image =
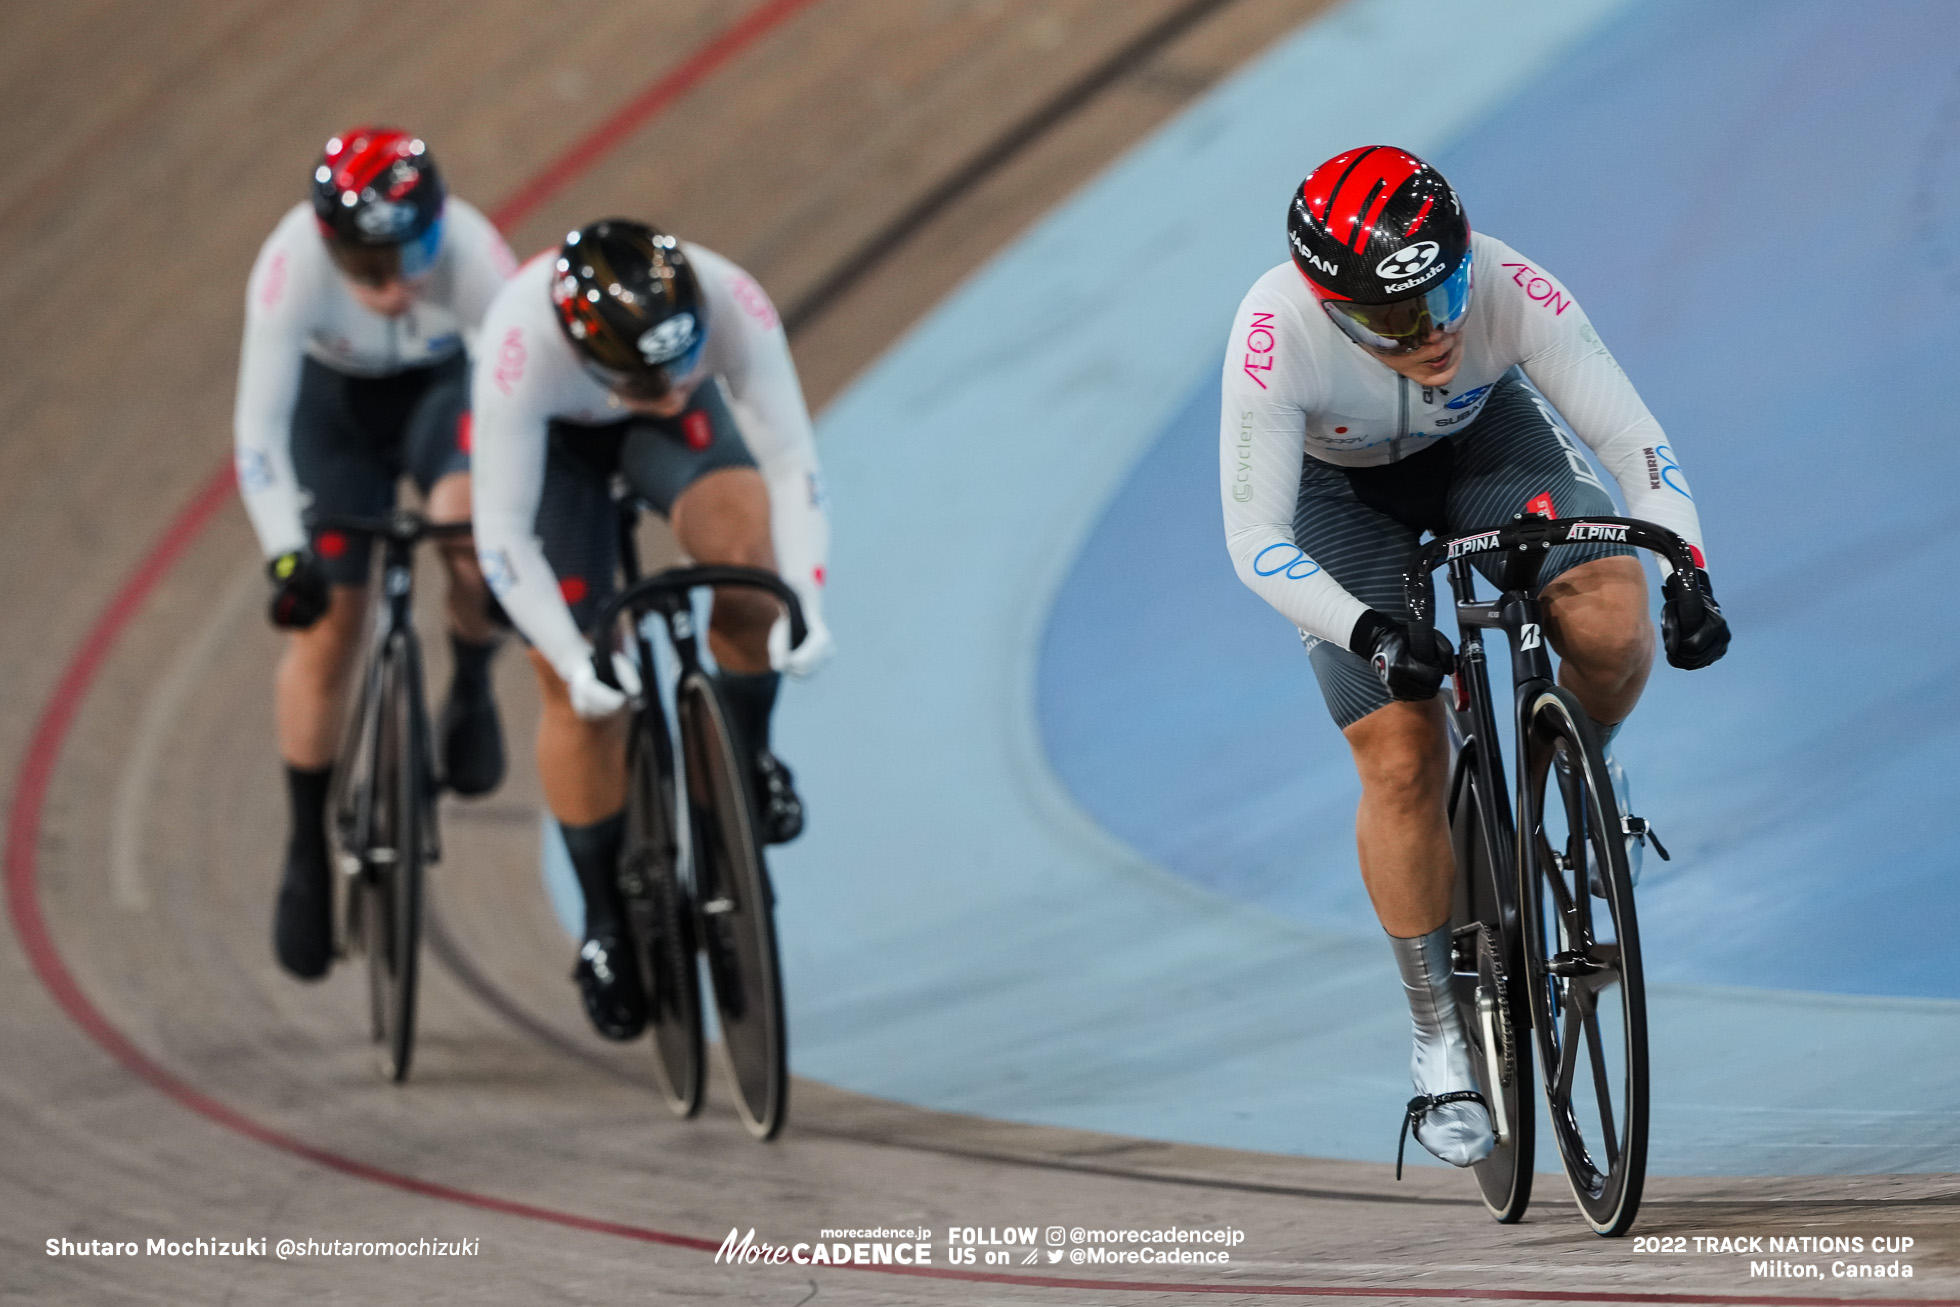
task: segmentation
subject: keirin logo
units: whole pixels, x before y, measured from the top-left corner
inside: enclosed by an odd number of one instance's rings
[[[1378,276],[1388,281],[1416,277],[1426,271],[1434,264],[1440,253],[1439,243],[1432,241],[1422,241],[1402,248],[1380,261],[1375,270]]]

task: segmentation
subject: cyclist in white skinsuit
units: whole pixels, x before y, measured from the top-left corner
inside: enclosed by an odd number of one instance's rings
[[[769,749],[769,724],[781,670],[808,676],[828,657],[832,645],[820,607],[829,537],[812,428],[782,325],[764,292],[745,272],[717,254],[627,220],[608,220],[572,233],[564,246],[527,263],[494,302],[484,321],[485,361],[475,375],[475,531],[485,577],[531,648],[545,703],[538,748],[547,802],[559,822],[585,897],[585,937],[575,975],[594,1025],[610,1038],[631,1038],[645,1023],[645,997],[631,946],[625,946],[615,875],[625,794],[623,694],[598,680],[584,628],[615,588],[616,535],[607,484],[616,472],[669,520],[682,547],[695,561],[772,568],[796,591],[811,629],[803,645],[790,652],[779,603],[754,591],[730,588],[716,593],[708,639],[739,735],[753,751],[757,810],[770,843],[795,837],[803,815],[787,769]],[[634,668],[615,656],[622,683],[636,689]]]
[[[1414,1018],[1412,1127],[1429,1151],[1459,1166],[1480,1160],[1494,1143],[1486,1108],[1475,1091],[1464,1033],[1450,987],[1448,920],[1454,871],[1444,812],[1446,744],[1435,692],[1447,670],[1444,651],[1412,633],[1402,580],[1425,532],[1466,535],[1535,511],[1563,517],[1616,513],[1610,495],[1557,423],[1561,415],[1621,485],[1631,514],[1687,537],[1700,561],[1701,528],[1688,484],[1662,431],[1569,292],[1545,270],[1496,239],[1471,233],[1454,190],[1420,159],[1390,147],[1366,147],[1336,156],[1307,177],[1288,210],[1293,258],[1260,277],[1243,301],[1232,328],[1223,375],[1219,475],[1227,543],[1240,579],[1300,629],[1331,712],[1352,746],[1363,790],[1357,828],[1363,878],[1395,950]],[[1560,682],[1576,694],[1608,743],[1637,700],[1652,662],[1645,574],[1627,547],[1602,544],[1555,547],[1541,572],[1549,638],[1561,657]],[[1683,577],[1667,577],[1664,635],[1671,663],[1700,667],[1722,656],[1729,635],[1702,567],[1692,581],[1710,602],[1708,618],[1689,630],[1675,611]]]
[[[422,142],[397,129],[364,127],[333,137],[314,169],[312,200],[290,210],[263,245],[250,275],[234,420],[236,479],[275,586],[270,618],[292,633],[277,675],[278,734],[291,799],[292,828],[274,933],[276,954],[290,972],[307,979],[324,974],[330,953],[324,813],[345,692],[364,616],[369,544],[332,531],[308,532],[303,513],[380,517],[394,504],[399,476],[412,474],[434,520],[461,520],[468,514],[467,337],[516,264],[500,235],[479,211],[448,195]],[[440,744],[445,783],[460,794],[493,789],[503,774],[503,750],[487,673],[498,635],[488,615],[488,596],[467,539],[443,546],[456,674],[443,712]]]

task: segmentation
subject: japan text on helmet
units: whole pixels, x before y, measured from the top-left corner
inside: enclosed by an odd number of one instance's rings
[[[322,234],[341,269],[360,281],[384,282],[393,276],[416,277],[427,271],[439,249],[446,192],[439,172],[423,141],[395,128],[363,125],[329,139],[313,173],[312,204]]]
[[[596,222],[568,235],[554,264],[551,293],[560,326],[595,376],[610,388],[636,397],[656,399],[687,378],[699,364],[707,338],[706,308],[694,268],[674,237],[635,220],[615,218]]]
[[[1291,258],[1332,320],[1360,344],[1390,354],[1418,349],[1433,328],[1451,332],[1461,327],[1468,305],[1471,283],[1470,229],[1457,194],[1435,169],[1402,149],[1370,145],[1344,152],[1314,169],[1293,196],[1287,213]]]

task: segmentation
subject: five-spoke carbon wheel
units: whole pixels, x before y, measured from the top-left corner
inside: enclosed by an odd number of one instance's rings
[[[1582,710],[1568,691],[1553,689],[1541,693],[1530,708],[1525,757],[1520,892],[1525,952],[1524,973],[1552,1128],[1576,1201],[1596,1233],[1623,1235],[1635,1221],[1642,1191],[1648,1136],[1648,1053],[1643,984],[1633,894],[1620,820],[1600,748]]]

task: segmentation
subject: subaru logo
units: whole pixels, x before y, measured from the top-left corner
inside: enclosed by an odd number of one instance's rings
[[[684,312],[670,317],[648,330],[638,338],[637,346],[646,363],[653,365],[664,365],[682,357],[693,347],[697,334],[696,320],[692,314]]]
[[[1440,253],[1439,243],[1432,241],[1422,241],[1405,247],[1384,258],[1376,267],[1377,275],[1385,280],[1396,281],[1419,276],[1434,264]]]

